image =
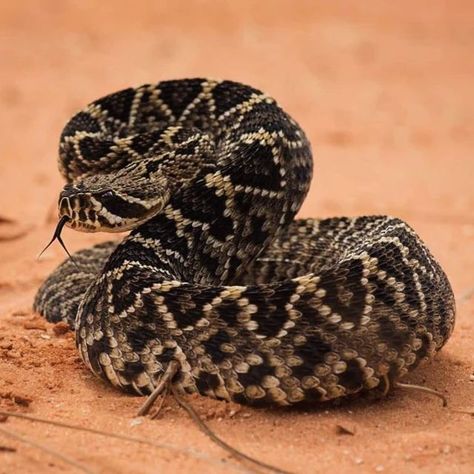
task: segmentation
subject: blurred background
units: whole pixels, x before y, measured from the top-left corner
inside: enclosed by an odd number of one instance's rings
[[[50,238],[56,222],[56,201],[63,182],[57,170],[57,146],[62,127],[75,112],[93,100],[121,88],[173,78],[204,76],[245,82],[270,94],[303,126],[314,147],[315,177],[299,216],[390,214],[403,218],[413,226],[445,268],[460,302],[456,329],[450,342],[434,363],[416,374],[413,380],[447,392],[453,407],[472,410],[474,278],[474,129],[474,2],[470,0],[363,0],[242,0],[188,1],[0,0],[0,401],[13,399],[17,392],[32,403],[34,413],[122,431],[135,430],[153,440],[156,435],[178,445],[183,442],[222,457],[176,408],[158,421],[131,426],[130,417],[140,402],[94,381],[78,359],[72,336],[58,336],[31,309],[32,298],[41,282],[66,255],[58,245],[51,246],[38,263],[35,258]],[[435,401],[413,393],[399,393],[385,403],[324,412],[245,412],[248,418],[224,419],[220,427],[228,442],[264,460],[301,473],[316,465],[324,472],[472,472],[472,416],[440,409]],[[196,471],[195,460],[152,452],[119,442],[91,450],[90,436],[47,430],[49,443],[110,472],[152,473],[178,465],[177,472]],[[31,449],[26,457],[2,452],[0,472],[65,472]],[[84,234],[65,229],[63,237],[71,252],[111,236]],[[356,423],[357,436],[339,436],[333,427],[338,423]],[[28,434],[39,440],[45,436],[45,427],[29,425]],[[217,401],[199,400],[200,410],[214,413]]]
[[[305,128],[315,151],[315,176],[312,189],[301,211],[300,216],[381,213],[395,214],[416,225],[420,222],[422,235],[433,236],[433,246],[442,252],[459,241],[459,234],[472,242],[474,217],[473,160],[474,60],[472,62],[474,3],[469,1],[308,1],[273,0],[269,1],[85,1],[0,1],[0,214],[38,228],[52,211],[62,181],[56,169],[57,143],[62,126],[74,112],[99,96],[125,87],[164,79],[203,76],[230,79],[250,84],[270,94]]]

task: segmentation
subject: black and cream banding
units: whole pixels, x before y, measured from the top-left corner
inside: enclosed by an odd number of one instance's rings
[[[444,273],[415,232],[399,219],[383,216],[294,220],[312,181],[312,154],[303,130],[270,98],[254,88],[233,82],[195,79],[164,82],[127,89],[97,100],[72,118],[62,133],[60,145],[60,170],[68,182],[60,196],[59,207],[69,226],[84,231],[133,231],[120,244],[109,242],[74,254],[76,266],[68,259],[44,283],[36,296],[35,308],[51,321],[67,321],[75,328],[77,344],[83,360],[96,375],[125,390],[147,395],[151,392],[171,360],[178,360],[180,369],[172,383],[183,390],[242,403],[284,405],[328,400],[375,389],[383,391],[442,347],[452,332],[455,312],[452,290]]]

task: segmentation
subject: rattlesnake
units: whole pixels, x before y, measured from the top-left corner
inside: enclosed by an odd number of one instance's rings
[[[172,382],[177,389],[241,403],[287,405],[302,402],[320,402],[372,390],[386,392],[391,385],[441,348],[453,331],[455,307],[452,291],[444,272],[414,231],[399,219],[383,216],[320,219],[293,219],[309,189],[312,173],[312,153],[307,139],[298,124],[269,97],[252,87],[229,81],[185,79],[126,89],[93,102],[69,121],[61,135],[59,167],[67,183],[59,198],[60,223],[84,231],[132,231],[120,244],[109,242],[76,253],[50,275],[38,292],[33,307],[51,321],[66,321],[75,328],[77,345],[82,359],[94,374],[124,390],[144,395],[152,392],[171,360],[179,362],[179,370]]]

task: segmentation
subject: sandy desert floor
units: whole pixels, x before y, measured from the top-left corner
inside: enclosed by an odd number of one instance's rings
[[[9,418],[0,427],[52,447],[102,473],[231,472],[242,468],[202,435],[183,411],[171,400],[159,420],[133,417],[143,400],[117,392],[92,376],[77,356],[73,336],[44,321],[31,310],[32,298],[43,279],[65,257],[61,248],[55,244],[38,263],[35,257],[51,236],[55,222],[55,201],[62,182],[56,167],[57,143],[62,126],[72,113],[93,99],[123,87],[170,78],[207,76],[247,82],[273,95],[301,123],[313,143],[316,162],[314,184],[299,216],[320,216],[386,213],[404,218],[417,230],[447,271],[458,300],[457,326],[451,340],[433,362],[414,372],[406,381],[436,388],[448,396],[449,408],[441,408],[438,398],[400,390],[379,402],[358,401],[337,407],[308,410],[256,410],[195,397],[188,399],[214,430],[234,446],[248,454],[292,472],[375,473],[474,473],[474,366],[473,362],[474,262],[474,166],[473,93],[474,3],[467,1],[280,1],[100,2],[95,1],[0,1],[0,408],[136,436],[194,451],[175,452]],[[0,473],[75,472],[60,460],[0,434]],[[108,237],[64,231],[63,236],[71,250],[76,250]],[[349,427],[353,434],[341,434],[338,425]]]

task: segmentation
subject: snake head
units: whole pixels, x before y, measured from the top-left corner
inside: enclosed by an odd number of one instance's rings
[[[151,173],[144,162],[132,163],[119,171],[106,174],[84,177],[65,186],[60,194],[58,203],[60,219],[67,215],[66,225],[77,230],[88,232],[120,232],[133,229],[156,215],[162,210],[168,201],[169,197],[166,178],[159,172]]]

